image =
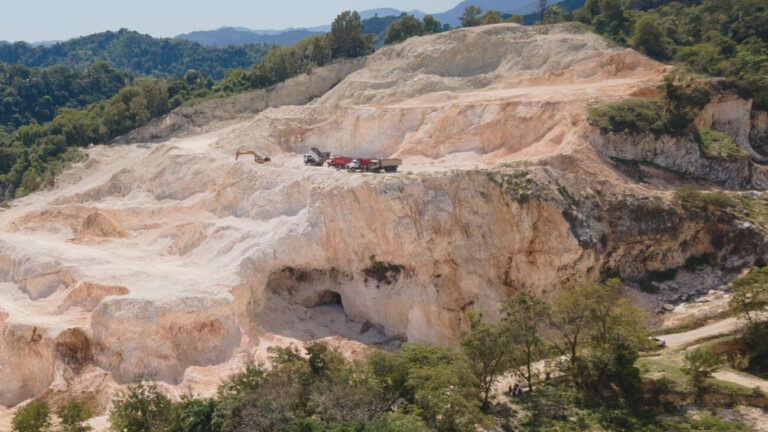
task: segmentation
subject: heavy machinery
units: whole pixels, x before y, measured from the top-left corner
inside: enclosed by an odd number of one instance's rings
[[[322,152],[315,147],[311,147],[311,152],[303,155],[304,160],[304,164],[308,166],[323,166],[330,157],[330,152]]]
[[[394,158],[384,159],[386,158],[374,159],[355,159],[345,166],[348,171],[358,171],[379,172],[383,170],[387,172],[395,172],[402,163],[402,160]]]
[[[328,162],[328,166],[339,169],[346,168],[346,166],[354,160],[354,158],[342,156],[332,156]]]
[[[349,171],[367,171],[369,166],[371,162],[371,159],[358,158],[353,160],[344,167]]]
[[[255,162],[261,164],[268,163],[266,162],[271,162],[271,158],[268,156],[262,156],[253,151],[247,150],[240,150],[236,151],[236,160],[238,160],[240,156],[249,155],[253,155],[254,159]]]
[[[397,158],[382,158],[380,159],[373,159],[368,166],[368,171],[373,172],[378,172],[382,170],[386,172],[396,172],[399,166],[402,165],[402,160]]]

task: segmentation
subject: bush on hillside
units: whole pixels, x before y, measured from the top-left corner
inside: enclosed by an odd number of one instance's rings
[[[714,130],[705,129],[698,131],[697,138],[702,154],[706,157],[730,159],[731,158],[739,158],[746,157],[747,153],[738,147],[730,136]]]
[[[59,407],[56,411],[57,416],[61,419],[61,426],[62,432],[86,432],[92,429],[90,426],[82,424],[94,416],[89,406],[85,402],[73,399],[72,399]]]
[[[734,207],[738,204],[732,197],[725,193],[721,192],[704,192],[691,188],[681,188],[675,191],[675,196],[678,202],[680,202],[685,209],[703,212],[715,213],[722,212]]]
[[[663,114],[663,106],[660,99],[632,98],[618,102],[598,107],[590,107],[589,114],[590,122],[605,133],[620,133],[627,132],[635,134],[646,134],[651,133],[658,136],[668,133]]]
[[[12,432],[46,432],[51,424],[50,419],[50,409],[47,403],[42,401],[34,401],[29,403],[15,413],[12,420]]]

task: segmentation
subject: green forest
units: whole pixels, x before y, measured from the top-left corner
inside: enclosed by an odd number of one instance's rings
[[[10,131],[28,123],[42,123],[52,121],[60,108],[80,108],[110,98],[122,88],[133,81],[133,77],[129,74],[121,72],[104,62],[95,62],[82,72],[63,66],[53,66],[45,68],[36,68],[19,65],[0,64],[0,128]]]
[[[215,79],[220,79],[229,69],[249,66],[259,61],[271,47],[260,44],[224,47],[206,47],[196,43],[179,39],[155,38],[132,31],[122,29],[115,32],[108,31],[62,42],[49,47],[41,46],[36,47],[22,42],[14,43],[0,43],[0,62],[35,67],[43,67],[61,65],[80,70],[86,70],[93,63],[99,61],[107,62],[118,69],[142,76],[165,77],[172,75],[180,76],[190,69],[199,70]]]
[[[572,13],[572,18],[590,25],[597,32],[618,44],[630,46],[658,60],[682,65],[694,72],[708,76],[724,78],[746,98],[753,98],[757,109],[768,109],[768,2],[761,0],[686,0],[680,1],[658,0],[588,0],[583,8]]]

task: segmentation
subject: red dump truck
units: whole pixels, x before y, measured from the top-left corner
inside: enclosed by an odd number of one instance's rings
[[[372,159],[360,158],[354,158],[342,156],[333,156],[329,162],[329,166],[340,169],[361,170],[365,171],[370,163]],[[350,168],[351,166],[355,166],[355,168]]]
[[[347,164],[351,163],[355,159],[351,157],[339,156],[332,156],[328,161],[328,166],[339,169],[345,168]]]

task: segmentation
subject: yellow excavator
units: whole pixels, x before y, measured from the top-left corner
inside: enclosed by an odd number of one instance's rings
[[[268,163],[266,162],[271,162],[271,158],[267,156],[263,156],[253,151],[249,150],[236,150],[236,160],[238,160],[240,156],[252,155],[254,158],[254,162],[261,164]]]

